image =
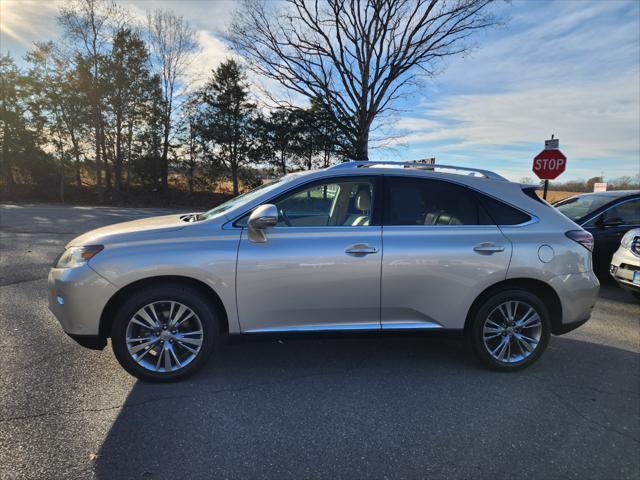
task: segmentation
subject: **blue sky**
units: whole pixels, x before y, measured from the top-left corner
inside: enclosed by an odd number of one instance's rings
[[[381,121],[376,131],[378,136],[393,137],[381,143],[386,146],[371,151],[374,160],[399,160],[435,156],[439,162],[493,169],[514,180],[534,175],[530,172],[532,157],[542,149],[544,140],[554,132],[568,160],[568,169],[558,180],[586,178],[604,173],[605,179],[640,173],[640,1],[596,0],[516,1],[497,5],[497,13],[509,20],[504,26],[476,36],[477,48],[467,56],[449,59],[442,73],[434,78],[424,79],[396,106],[402,111]],[[224,1],[167,1],[146,0],[118,2],[142,18],[145,9],[162,8],[171,9],[187,18],[197,28],[202,50],[190,73],[196,82],[229,53],[221,39],[221,34],[230,18],[235,3]],[[33,41],[55,39],[57,35],[55,20],[58,4],[54,2],[0,0],[1,50],[21,58]]]

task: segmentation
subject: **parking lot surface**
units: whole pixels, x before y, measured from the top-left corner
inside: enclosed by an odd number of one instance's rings
[[[635,479],[640,478],[640,306],[631,295],[614,285],[604,285],[591,320],[577,331],[552,339],[543,358],[527,370],[508,374],[487,371],[477,363],[456,338],[330,339],[234,344],[225,347],[199,374],[182,383],[163,385],[141,383],[120,368],[109,347],[102,352],[83,349],[65,335],[46,305],[46,276],[52,262],[68,240],[85,231],[106,224],[169,212],[165,210],[37,205],[0,205],[0,478],[298,478],[404,478]]]

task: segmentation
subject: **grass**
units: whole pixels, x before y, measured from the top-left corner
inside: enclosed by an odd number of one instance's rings
[[[553,203],[580,193],[581,192],[561,191],[551,191],[551,190],[547,192],[547,199],[546,199],[549,203]],[[542,189],[536,190],[537,194],[542,198],[543,194],[543,190]]]

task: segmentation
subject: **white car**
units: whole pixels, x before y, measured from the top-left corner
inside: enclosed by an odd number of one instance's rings
[[[613,277],[621,287],[631,291],[640,299],[640,228],[628,231],[622,239],[619,249],[615,252],[611,261],[610,272]]]

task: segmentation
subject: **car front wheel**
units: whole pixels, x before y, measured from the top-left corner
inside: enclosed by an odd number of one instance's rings
[[[116,357],[125,370],[143,380],[161,382],[180,380],[194,373],[202,367],[213,351],[219,335],[217,316],[214,308],[204,299],[199,291],[190,287],[177,284],[142,289],[127,299],[118,310],[112,326],[112,347]]]
[[[518,289],[508,289],[495,294],[484,301],[473,317],[470,332],[472,346],[477,356],[492,369],[504,371],[512,371],[524,368],[535,362],[542,354],[546,348],[550,337],[550,317],[547,309],[544,304],[537,296],[530,292]]]

